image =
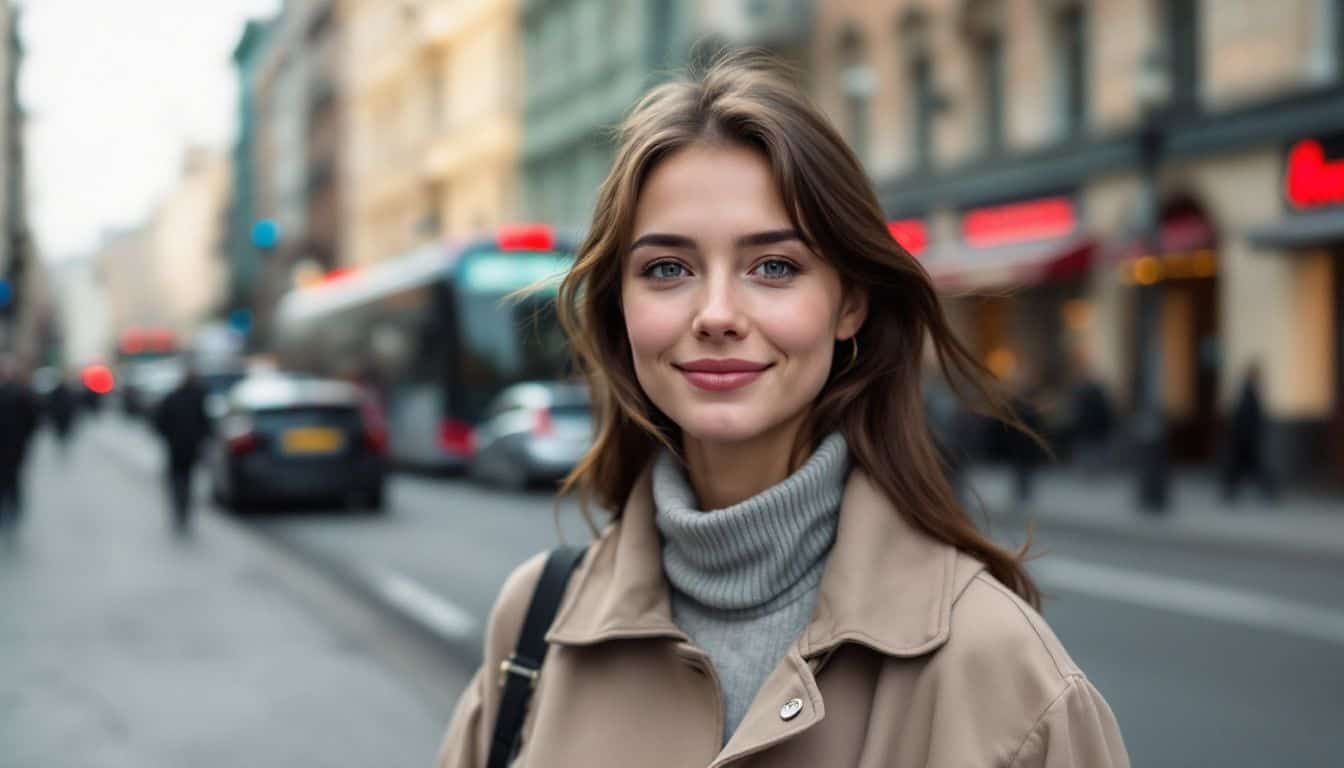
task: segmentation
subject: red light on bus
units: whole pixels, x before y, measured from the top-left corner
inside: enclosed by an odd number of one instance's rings
[[[323,275],[318,282],[318,284],[328,284],[352,277],[356,274],[356,269],[349,267],[337,267],[330,270]]]
[[[555,249],[555,235],[553,229],[547,225],[533,224],[531,225],[517,225],[501,227],[498,232],[496,239],[496,244],[499,249],[506,251],[551,251]]]
[[[105,395],[111,392],[115,385],[114,376],[108,367],[101,365],[92,365],[85,368],[82,373],[82,380],[87,389],[99,395]]]

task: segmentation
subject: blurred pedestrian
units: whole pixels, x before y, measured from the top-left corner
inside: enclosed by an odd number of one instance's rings
[[[971,447],[968,438],[968,416],[956,395],[942,377],[935,371],[927,375],[923,390],[925,415],[931,438],[942,464],[944,472],[955,496],[961,503],[965,503],[965,475]]]
[[[1255,482],[1267,500],[1275,500],[1277,493],[1276,485],[1267,461],[1264,448],[1267,426],[1261,391],[1262,372],[1259,363],[1253,363],[1247,370],[1232,418],[1227,442],[1225,446],[1222,489],[1224,501],[1230,503],[1235,501],[1242,483],[1248,480]]]
[[[211,432],[212,427],[206,409],[207,390],[194,369],[188,369],[180,383],[162,399],[153,416],[154,427],[164,441],[168,455],[167,478],[174,523],[179,530],[183,530],[189,525],[192,476],[202,445]]]
[[[75,420],[77,404],[76,395],[69,384],[63,380],[57,382],[51,391],[47,394],[45,406],[46,415],[50,423],[63,455],[68,451],[68,444]]]
[[[1114,424],[1113,409],[1105,388],[1093,371],[1089,362],[1083,354],[1079,353],[1077,369],[1077,378],[1071,395],[1071,450],[1079,467],[1087,474],[1095,474],[1105,467],[1110,458],[1110,449]]]
[[[1019,555],[981,534],[951,493],[922,419],[919,375],[926,342],[956,372],[992,391],[988,373],[954,337],[926,272],[891,236],[864,169],[828,121],[786,78],[756,58],[735,53],[696,79],[659,85],[629,116],[584,245],[559,291],[557,311],[593,391],[597,439],[565,487],[611,511],[613,523],[588,548],[570,580],[565,559],[534,558],[509,577],[491,615],[483,666],[462,696],[442,747],[440,768],[534,765],[706,766],[716,762],[773,766],[1000,765],[1101,768],[1129,765],[1114,716],[1036,611],[1040,596]]]
[[[0,527],[9,528],[17,524],[23,512],[23,494],[22,490],[23,470],[32,436],[38,424],[39,416],[37,399],[20,377],[13,361],[7,358],[0,358]]]

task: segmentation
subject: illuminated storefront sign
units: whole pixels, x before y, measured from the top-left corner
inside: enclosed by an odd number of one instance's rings
[[[887,222],[888,229],[894,239],[912,255],[919,256],[926,248],[928,244],[928,235],[925,223],[920,219],[901,219]]]
[[[1297,209],[1309,209],[1344,204],[1344,135],[1323,139],[1314,138],[1297,141],[1288,151],[1284,176],[1284,191],[1288,202]]]
[[[1075,232],[1078,222],[1074,203],[1069,197],[1057,196],[971,209],[962,214],[961,231],[963,240],[972,247],[981,248],[1025,243],[1067,236]]]

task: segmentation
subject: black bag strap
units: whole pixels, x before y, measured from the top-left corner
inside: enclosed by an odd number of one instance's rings
[[[583,547],[563,546],[551,550],[532,596],[513,654],[500,665],[499,677],[502,693],[486,768],[506,768],[515,753],[528,706],[547,651],[545,636],[555,617],[573,571],[586,551]]]

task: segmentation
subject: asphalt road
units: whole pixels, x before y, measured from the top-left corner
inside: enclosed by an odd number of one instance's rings
[[[1042,556],[1033,567],[1049,596],[1044,613],[1077,661],[1101,689],[1116,712],[1136,766],[1338,766],[1344,753],[1344,733],[1337,726],[1344,686],[1344,562],[1286,557],[1280,552],[1234,553],[1215,547],[1149,542],[1045,528],[1036,531],[1035,542]],[[514,565],[557,542],[555,502],[544,494],[491,491],[464,480],[397,479],[392,510],[384,519],[291,515],[255,520],[252,524],[299,549],[352,569],[404,575],[473,619],[459,647],[479,648],[479,628],[499,587]],[[573,504],[561,504],[558,518],[571,540],[582,536],[582,523]],[[1008,543],[1021,541],[1022,528],[1000,523],[997,535]]]
[[[1261,553],[1045,527],[1036,532],[1037,550],[1046,553],[1032,566],[1048,594],[1045,616],[1114,708],[1136,766],[1334,766],[1343,764],[1344,734],[1337,726],[1344,689],[1344,561],[1290,556],[1280,548]],[[296,717],[218,724],[210,731],[233,728],[240,743],[252,743],[252,754],[291,754],[289,741],[317,730],[338,744],[348,740],[364,749],[410,744],[376,764],[423,764],[478,654],[484,619],[504,578],[517,564],[560,540],[582,541],[586,528],[572,503],[558,505],[544,493],[503,492],[464,481],[397,476],[391,484],[389,511],[381,516],[326,510],[287,511],[236,518],[208,513],[199,539],[240,553],[226,559],[267,564],[241,569],[265,574],[241,578],[256,599],[302,608],[302,635],[327,667],[306,666],[301,653],[275,653],[264,673],[246,678],[261,701],[286,701],[310,677],[323,679],[330,708]],[[159,494],[154,446],[133,429],[113,422],[95,436],[107,456],[95,468],[76,465],[64,475],[110,499],[105,515],[143,518]],[[60,702],[33,696],[43,678],[31,676],[17,700],[0,692],[0,749],[18,737],[15,722],[41,726],[60,712]],[[0,589],[1,651],[11,659],[43,658],[49,666],[59,654],[26,646],[43,635],[11,632],[16,609],[45,615],[40,606],[9,587]],[[181,684],[180,667],[144,662],[152,693]],[[78,648],[96,668],[113,649],[109,637],[85,633]],[[1000,519],[994,534],[1008,542],[1020,541],[1023,530],[1010,519]],[[360,730],[381,728],[388,717],[410,735],[388,739]],[[264,611],[246,609],[262,638],[284,632],[266,628]],[[373,765],[347,749],[347,759],[300,762],[327,765]],[[139,528],[139,548],[163,535],[157,525]],[[21,580],[32,564],[26,556],[5,564]],[[379,704],[365,706],[367,680],[375,680]],[[266,657],[265,642],[256,642],[246,651]],[[186,603],[169,602],[167,620]],[[352,664],[359,674],[340,672],[339,663]],[[376,711],[383,720],[351,716]],[[243,759],[233,764],[283,764]],[[86,525],[70,521],[69,536]],[[204,575],[191,582],[204,593]],[[104,524],[97,535],[115,539]]]

